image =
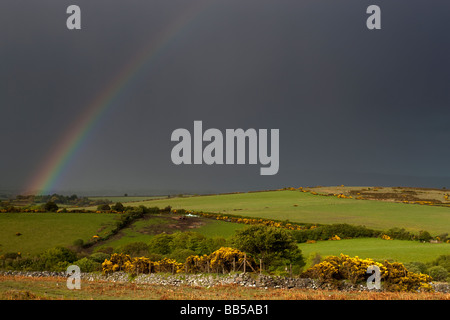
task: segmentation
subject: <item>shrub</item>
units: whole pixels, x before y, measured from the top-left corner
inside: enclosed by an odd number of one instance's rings
[[[115,211],[122,212],[126,209],[125,208],[122,203],[118,202],[116,204],[111,207],[111,209]]]
[[[381,239],[386,240],[392,240],[392,239],[389,235],[383,234],[381,237]]]
[[[307,263],[306,264],[310,266],[313,266],[320,263],[323,259],[321,255],[319,253],[315,252],[314,252],[310,254],[307,259]]]
[[[257,265],[254,259],[249,255],[237,249],[228,247],[222,247],[208,255],[192,255],[186,258],[185,265],[187,272],[220,272],[225,273],[239,270],[243,271],[244,259],[245,261],[247,270],[256,271]]]
[[[154,263],[155,271],[158,272],[163,272],[178,273],[184,271],[184,264],[180,263],[173,259],[168,258],[164,258],[160,260],[155,262]]]
[[[127,254],[133,257],[138,256],[143,256],[147,255],[149,251],[149,247],[146,243],[142,242],[133,242],[127,244],[123,246],[118,249],[118,252],[123,252],[121,253]]]
[[[50,261],[62,261],[73,262],[77,259],[76,253],[67,248],[59,246],[47,250],[39,256],[42,258],[44,258]]]
[[[149,252],[148,257],[151,261],[159,261],[159,260],[163,259],[164,256],[161,254],[154,253],[150,253]]]
[[[4,254],[3,255],[3,259],[12,259],[10,260],[16,259],[21,257],[21,254],[18,252],[8,252]]]
[[[135,275],[140,273],[163,272],[171,272],[175,273],[183,271],[185,265],[174,260],[175,259],[164,258],[158,261],[153,261],[146,257],[138,257],[132,258],[128,255],[120,253],[118,254],[113,254],[110,260],[106,260],[101,264],[103,273],[109,273],[117,271],[123,271],[128,272]]]
[[[34,266],[34,261],[37,259],[33,258],[20,258],[12,260],[10,259],[6,259],[3,263],[3,267],[8,270],[24,270],[22,271],[37,270]]]
[[[156,235],[149,241],[148,249],[150,254],[170,255],[175,251],[184,249],[193,251],[197,255],[208,254],[226,245],[226,241],[223,237],[208,238],[196,232],[177,232],[172,234],[166,234],[164,233]]]
[[[386,235],[390,237],[391,238],[399,240],[413,240],[415,236],[411,233],[407,231],[403,228],[392,228],[386,231]]]
[[[186,258],[185,263],[185,267],[188,273],[189,272],[195,273],[198,272],[206,272],[210,271],[209,268],[209,259],[208,255],[204,254],[206,255],[192,255]]]
[[[102,271],[105,273],[109,273],[117,271],[121,271],[124,270],[125,266],[126,263],[131,261],[131,257],[128,255],[120,253],[114,253],[109,260],[105,260],[102,264]]]
[[[318,279],[324,282],[330,283],[334,283],[339,280],[348,280],[354,283],[361,282],[368,278],[367,268],[372,265],[379,266],[381,279],[384,281],[384,286],[387,290],[394,291],[406,291],[431,290],[429,283],[432,279],[429,275],[415,273],[407,270],[403,264],[396,262],[391,263],[387,261],[380,263],[370,259],[361,259],[357,257],[351,257],[342,254],[339,256],[329,256],[322,262],[311,267],[302,273],[302,277],[308,277]]]
[[[241,230],[238,230],[232,240],[233,246],[241,251],[249,253],[256,259],[262,259],[263,263],[270,269],[270,267],[274,267],[288,263],[293,263],[302,266],[305,264],[300,250],[290,232],[280,228],[257,225],[254,225]]]
[[[134,275],[141,273],[150,273],[152,272],[154,268],[154,264],[149,258],[143,257],[135,257],[130,261],[125,264],[125,271],[130,273]]]
[[[173,236],[169,234],[161,233],[162,234],[155,235],[150,241],[148,247],[149,252],[154,253],[165,255],[165,254],[169,254],[171,251],[171,243],[173,239]]]
[[[433,238],[429,232],[427,231],[420,231],[418,236],[417,237],[418,240],[421,241],[429,241]]]
[[[341,254],[340,256],[333,256],[327,257],[324,261],[313,266],[304,272],[303,276],[314,278],[317,278],[323,281],[341,280],[343,279],[350,280],[353,284],[364,280],[367,276],[366,272],[368,267],[372,265],[377,265],[380,269],[380,275],[383,276],[387,269],[381,264],[371,259],[361,259],[357,257],[352,258],[351,256]]]
[[[86,257],[74,262],[73,264],[78,266],[79,267],[81,272],[87,272],[100,271],[101,269],[101,263],[95,261]]]
[[[212,238],[204,238],[203,240],[196,242],[192,240],[191,239],[189,248],[194,251],[198,254],[200,255],[205,254],[209,254],[217,250],[221,247],[223,247],[227,245],[227,241],[222,237],[214,237]]]
[[[111,235],[117,234],[120,230],[126,227],[133,222],[138,219],[142,218],[145,213],[154,212],[155,212],[157,209],[159,213],[159,209],[157,207],[149,208],[143,207],[145,206],[142,206],[138,207],[126,207],[124,211],[125,211],[125,214],[121,215],[119,221],[116,222],[116,228],[111,231]]]
[[[174,259],[179,262],[183,262],[184,263],[188,257],[196,254],[197,253],[192,250],[188,249],[177,249],[173,251],[172,252],[169,256],[170,258]]]
[[[436,238],[437,240],[445,242],[446,241],[450,238],[448,238],[448,233],[443,233],[436,236]]]
[[[431,261],[431,266],[440,266],[444,267],[450,274],[450,255],[440,255],[437,259],[432,262]]]
[[[301,243],[313,240],[313,241],[322,240],[327,240],[336,236],[340,238],[348,238],[371,237],[375,237],[379,236],[380,232],[375,230],[369,229],[363,226],[354,226],[347,224],[333,224],[329,225],[324,225],[313,228],[302,230],[294,231],[293,235],[297,242]]]
[[[67,270],[68,267],[73,264],[67,261],[61,261],[59,262],[58,262],[54,265],[51,267],[47,269],[47,268],[44,270],[53,271],[62,272]]]
[[[421,262],[408,262],[410,263],[406,263],[405,266],[409,271],[416,273],[426,273],[427,269],[427,267],[425,263]]]
[[[59,271],[63,271],[72,263],[78,259],[76,253],[69,249],[64,247],[56,247],[47,250],[40,254],[34,262],[34,267],[38,270]]]
[[[101,204],[97,206],[97,210],[102,211],[110,211],[111,209],[111,207],[107,204]]]
[[[449,273],[444,267],[440,266],[433,266],[428,269],[427,272],[435,281],[446,281],[449,275]]]
[[[58,205],[54,202],[52,201],[47,202],[44,206],[44,210],[50,212],[55,212],[59,209]]]
[[[228,272],[233,271],[233,268],[239,267],[239,265],[243,263],[246,256],[246,254],[240,250],[228,247],[223,247],[210,254],[208,258],[209,260],[209,264],[212,270],[216,272],[220,271],[224,273]],[[247,260],[252,260],[249,256]]]
[[[426,291],[431,291],[432,289],[429,283],[433,279],[428,275],[415,273],[407,270],[405,266],[401,263],[395,262],[391,263],[386,260],[383,264],[387,270],[387,274],[385,278],[385,285],[387,290],[394,291],[415,291],[419,290]]]
[[[89,259],[95,262],[103,263],[101,262],[103,262],[110,257],[110,254],[109,254],[102,252],[98,252],[91,254],[89,257]]]

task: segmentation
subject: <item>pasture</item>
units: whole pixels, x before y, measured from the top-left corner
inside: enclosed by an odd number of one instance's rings
[[[329,196],[314,195],[297,191],[284,190],[282,191],[273,191],[215,195],[205,196],[183,197],[133,202],[129,204],[135,207],[139,205],[165,207],[169,205],[176,209],[181,209],[230,214],[279,220],[288,220],[294,222],[316,223],[321,224],[346,223],[356,225],[360,225],[379,230],[384,230],[395,227],[400,227],[416,233],[422,230],[426,230],[435,235],[450,232],[450,208],[446,207],[388,202],[373,200],[345,199]]]
[[[422,243],[418,241],[398,240],[385,240],[377,238],[359,238],[357,239],[345,239],[337,241],[319,241],[315,243],[302,243],[298,245],[305,257],[318,253],[324,258],[327,256],[335,255],[339,256],[342,253],[353,257],[357,256],[364,259],[369,258],[376,260],[391,260],[406,263],[414,261],[424,262],[425,263],[430,262],[440,255],[446,254],[450,254],[450,244],[444,243],[435,244],[433,243]]]
[[[72,213],[0,213],[0,254],[6,252],[20,252],[24,255],[39,253],[49,248],[57,246],[71,246],[75,240],[80,239],[86,241],[90,239],[95,235],[106,234],[112,229],[116,218],[114,214]]]

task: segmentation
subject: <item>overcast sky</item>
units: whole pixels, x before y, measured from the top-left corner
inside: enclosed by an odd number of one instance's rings
[[[179,28],[157,55],[147,62],[135,76],[108,105],[107,109],[62,173],[52,191],[61,193],[98,194],[164,194],[172,192],[204,193],[270,189],[291,186],[337,185],[450,187],[450,2],[446,0],[425,1],[407,0],[387,1],[339,0],[156,0],[35,1],[1,0],[0,5],[0,100],[1,120],[0,191],[21,191],[36,173],[71,125],[134,57],[173,25],[183,14],[198,5],[191,21]],[[260,165],[174,165],[169,155],[175,143],[170,141],[171,132],[179,127],[193,131],[193,120],[202,120],[204,129],[280,129],[280,169],[276,176],[259,176]],[[68,30],[66,9],[72,3],[81,7],[81,30]],[[381,7],[381,30],[368,30],[366,9],[372,3]]]

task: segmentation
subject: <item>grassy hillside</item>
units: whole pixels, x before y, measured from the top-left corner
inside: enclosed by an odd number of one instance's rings
[[[417,232],[421,230],[426,230],[433,234],[450,232],[450,208],[445,207],[387,202],[371,200],[344,199],[331,196],[329,197],[288,190],[284,191],[274,191],[220,195],[189,197],[182,197],[129,203],[134,206],[140,205],[164,207],[169,205],[176,209],[181,208],[192,210],[199,210],[273,219],[325,224],[342,223],[361,225],[376,229],[383,230],[395,227],[402,227],[410,231]]]
[[[352,239],[336,241],[320,241],[311,244],[303,243],[298,245],[302,251],[304,256],[307,257],[314,253],[318,253],[323,257],[334,255],[346,254],[350,256],[358,256],[361,258],[371,258],[377,260],[390,259],[406,263],[414,261],[427,262],[434,260],[437,256],[445,254],[450,254],[450,245],[445,243],[438,244],[426,243],[422,243],[418,241],[394,240],[384,240],[376,238],[362,238],[360,239]]]
[[[113,227],[115,215],[109,214],[71,213],[0,213],[0,253],[11,252],[20,252],[23,254],[34,254],[39,253],[46,249],[59,245],[64,246],[72,245],[74,240],[78,239],[89,240],[93,235],[105,232],[105,233]],[[15,234],[20,232],[20,236]]]
[[[297,191],[285,190],[234,194],[153,199],[149,197],[111,197],[111,202],[122,201],[124,205],[139,206],[139,205],[165,207],[169,205],[176,209],[182,208],[271,219],[323,224],[344,223],[366,226],[370,228],[384,230],[394,227],[404,228],[413,232],[426,229],[433,235],[450,232],[450,208],[444,207],[401,203],[388,201],[346,199],[333,196],[323,196]],[[93,235],[106,235],[114,226],[119,214],[97,213],[0,213],[0,254],[7,252],[20,252],[24,254],[34,254],[58,245],[69,246],[77,239],[89,240]],[[430,261],[442,254],[450,254],[450,244],[434,244],[411,241],[389,241],[378,239],[352,239],[348,240],[318,242],[314,244],[299,244],[306,257],[313,252],[318,252],[323,256],[343,253],[378,259],[392,259],[405,262],[414,261]],[[170,233],[178,231],[195,231],[210,237],[219,236],[227,238],[246,225],[197,217],[178,219],[177,215],[162,215],[148,215],[134,222],[107,241],[100,243],[101,246],[116,248],[128,243],[140,241],[147,242],[156,234],[163,232]]]
[[[118,214],[98,213],[0,213],[0,254],[10,252],[20,252],[24,255],[31,255],[40,253],[47,249],[57,246],[71,246],[75,240],[82,239],[85,243],[95,235],[105,236],[113,228],[118,218]],[[214,237],[218,236],[227,238],[233,235],[235,231],[244,227],[246,225],[195,217],[178,220],[178,216],[160,214],[162,215],[147,215],[142,219],[136,221],[108,240],[100,243],[93,248],[95,250],[101,247],[111,247],[116,248],[132,242],[147,242],[156,234],[164,232],[168,233],[188,231],[194,231],[209,237]]]

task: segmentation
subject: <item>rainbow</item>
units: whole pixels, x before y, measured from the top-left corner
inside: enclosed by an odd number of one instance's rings
[[[62,136],[51,153],[46,158],[22,192],[22,194],[48,194],[55,186],[62,173],[66,170],[71,159],[76,155],[99,121],[105,114],[115,99],[119,96],[146,65],[148,64],[166,48],[173,40],[213,2],[212,0],[190,1],[190,6],[182,11],[182,13],[175,19],[154,39],[149,43],[133,58],[128,61],[113,79],[87,106],[81,115],[69,128]]]

